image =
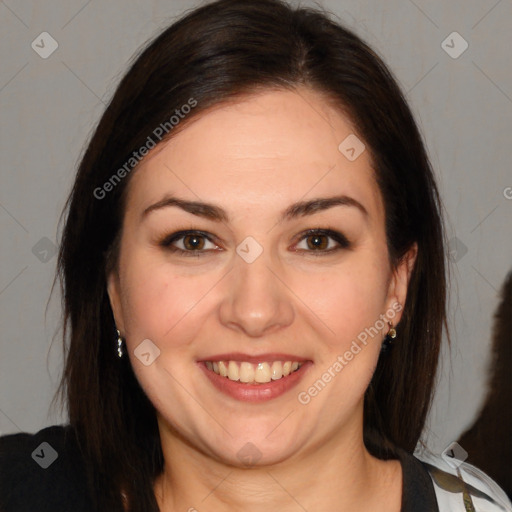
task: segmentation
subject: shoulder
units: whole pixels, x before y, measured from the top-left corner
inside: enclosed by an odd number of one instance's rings
[[[471,464],[455,460],[449,463],[442,457],[425,450],[414,455],[427,470],[432,480],[440,512],[447,511],[458,511],[462,512],[476,510],[480,512],[512,512],[512,505],[505,493],[492,478]]]
[[[86,489],[86,481],[83,461],[73,428],[69,425],[57,425],[44,428],[35,433],[19,433],[0,436],[0,511],[5,512],[21,512],[27,510],[50,511],[54,512],[72,510],[79,512],[91,510],[90,504]]]

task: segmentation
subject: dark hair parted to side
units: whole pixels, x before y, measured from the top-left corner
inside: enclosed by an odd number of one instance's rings
[[[365,397],[364,438],[368,451],[381,458],[393,457],[395,445],[412,453],[420,437],[431,402],[443,327],[446,323],[444,239],[438,191],[419,131],[398,85],[379,57],[351,31],[345,29],[317,8],[293,8],[279,0],[220,0],[193,10],[164,31],[136,57],[99,122],[80,163],[74,186],[66,206],[67,216],[59,256],[59,275],[63,292],[65,368],[57,396],[66,401],[71,425],[75,428],[86,459],[91,488],[95,490],[96,510],[112,512],[123,509],[121,490],[125,492],[130,511],[158,511],[152,484],[164,466],[154,408],[135,379],[128,358],[118,359],[115,348],[115,327],[106,289],[106,274],[115,264],[129,174],[100,199],[95,191],[109,180],[147,140],[154,130],[193,98],[198,103],[178,126],[179,130],[208,107],[260,90],[308,87],[320,93],[347,115],[368,148],[385,205],[387,239],[391,263],[395,266],[415,241],[418,245],[418,255],[409,286],[406,304],[393,350],[381,358]],[[172,129],[163,141],[177,132]]]

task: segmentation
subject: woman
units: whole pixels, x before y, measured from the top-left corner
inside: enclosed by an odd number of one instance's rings
[[[439,195],[421,137],[399,88],[379,57],[354,35],[320,12],[269,0],[221,0],[196,9],[164,31],[138,56],[116,91],[83,156],[69,201],[59,260],[69,341],[61,390],[69,410],[69,424],[2,438],[2,479],[2,510],[45,509],[114,511],[237,510],[361,510],[401,511],[462,510],[484,503],[488,510],[506,510],[499,489],[478,472],[471,476],[464,465],[446,471],[413,457],[430,406],[445,315],[445,257]],[[450,508],[441,485],[451,487],[459,508]]]

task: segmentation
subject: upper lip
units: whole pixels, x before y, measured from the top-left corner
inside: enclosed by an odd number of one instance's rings
[[[309,359],[295,355],[279,353],[265,353],[257,355],[250,355],[237,352],[218,354],[203,358],[201,361],[234,361],[254,363],[263,362],[283,361],[302,362],[307,362]]]

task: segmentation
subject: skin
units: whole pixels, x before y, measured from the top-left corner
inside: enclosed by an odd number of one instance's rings
[[[381,343],[389,328],[387,324],[306,406],[297,401],[297,392],[307,390],[351,345],[353,340],[397,303],[405,304],[407,286],[416,256],[415,245],[397,269],[391,267],[386,246],[384,204],[375,179],[368,150],[351,162],[338,149],[339,143],[355,131],[349,120],[328,104],[319,93],[303,88],[293,91],[267,91],[212,108],[195,119],[144,159],[129,183],[117,269],[108,276],[108,291],[117,326],[126,340],[127,351],[137,378],[156,409],[166,468],[154,485],[161,511],[267,511],[269,505],[284,512],[299,510],[299,506],[311,512],[342,510],[400,510],[402,475],[399,461],[382,461],[369,455],[363,443],[363,397],[378,360]],[[245,403],[227,396],[215,389],[195,363],[217,354],[236,351],[251,354],[279,352],[297,355],[314,362],[297,386],[280,397],[261,403]],[[364,205],[367,216],[354,206],[336,206],[307,216],[279,222],[280,213],[291,203],[341,194],[349,196]],[[200,217],[172,205],[141,216],[143,211],[169,194],[189,200],[213,203],[228,211],[229,221],[220,222]],[[203,256],[186,257],[159,245],[161,238],[184,229],[197,229],[213,235],[213,241],[199,240]],[[320,239],[321,250],[302,232],[315,228],[330,228],[346,235],[352,246],[328,253],[339,244],[328,236]],[[143,339],[150,339],[162,352],[150,366],[144,366],[133,353]],[[252,263],[245,262],[235,248],[249,235],[263,247],[263,253]],[[256,446],[262,456],[248,469],[236,455],[248,441]],[[181,237],[173,246],[183,249],[194,246]],[[399,311],[392,321],[396,325],[400,319]]]

